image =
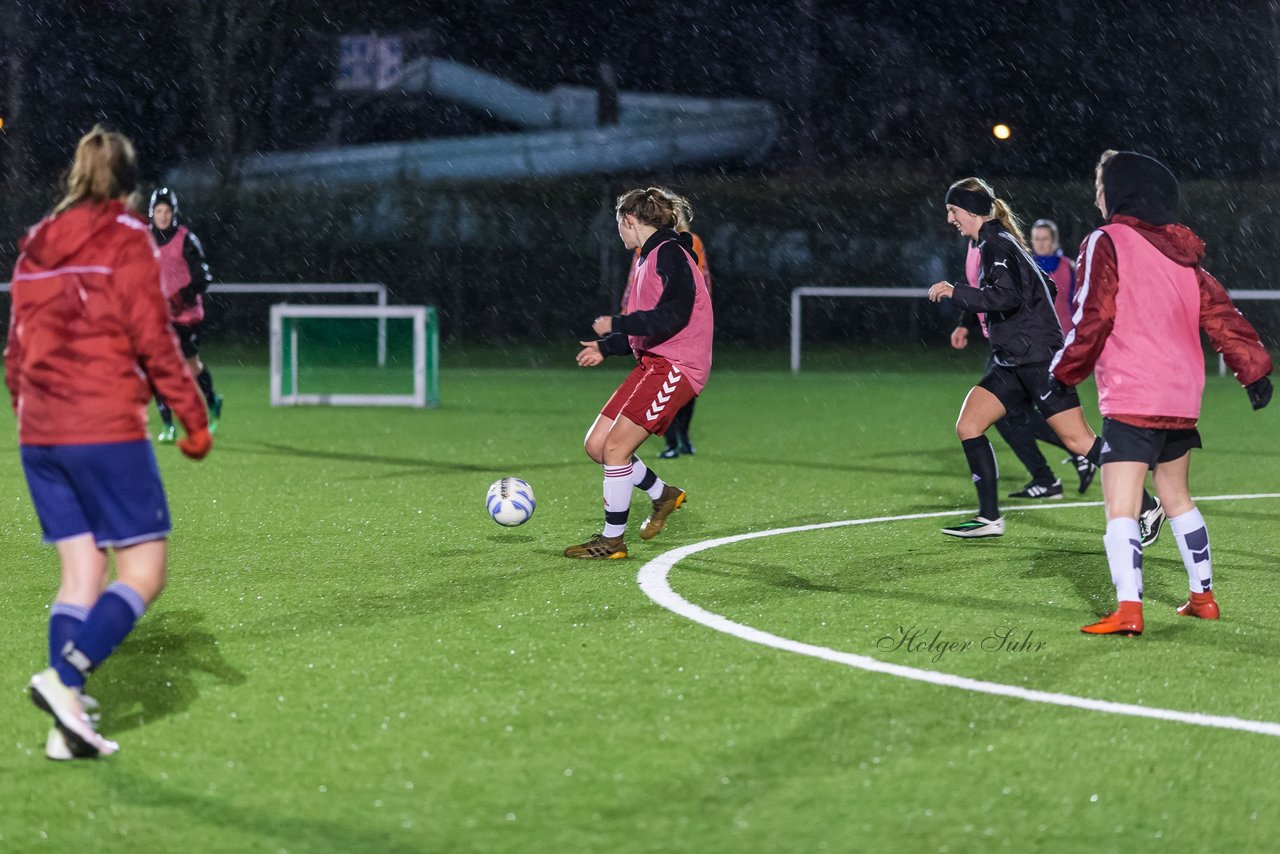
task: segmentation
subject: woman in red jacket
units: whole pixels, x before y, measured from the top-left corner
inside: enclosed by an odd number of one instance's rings
[[[1091,373],[1096,375],[1103,426],[1102,474],[1107,523],[1104,544],[1118,601],[1118,609],[1098,622],[1082,627],[1086,634],[1142,634],[1142,550],[1137,519],[1145,475],[1150,468],[1190,579],[1190,596],[1177,613],[1204,619],[1219,619],[1219,608],[1212,591],[1209,539],[1204,520],[1190,496],[1188,481],[1190,450],[1202,447],[1197,427],[1206,375],[1199,331],[1203,330],[1247,391],[1254,410],[1270,402],[1272,362],[1253,327],[1235,309],[1222,285],[1200,267],[1205,245],[1188,227],[1177,223],[1178,187],[1173,175],[1160,161],[1134,152],[1103,153],[1095,173],[1096,203],[1107,223],[1089,235],[1081,247],[1074,327],[1051,365],[1051,379],[1058,388],[1074,387]],[[1175,369],[1152,372],[1156,364]]]
[[[45,753],[52,758],[91,757],[115,752],[119,746],[98,734],[86,714],[82,690],[88,675],[114,651],[165,585],[170,512],[146,430],[146,410],[153,385],[172,405],[188,434],[178,445],[189,458],[202,459],[212,447],[205,410],[169,322],[155,249],[146,225],[125,207],[135,186],[135,150],[125,136],[96,127],[80,140],[67,180],[67,193],[50,216],[33,226],[22,241],[12,280],[12,314],[5,356],[6,381],[17,418],[22,465],[45,540],[57,549],[63,578],[51,611],[49,627],[50,667],[32,677],[29,692],[36,705],[55,719]],[[115,553],[115,582],[105,589],[109,549]]]

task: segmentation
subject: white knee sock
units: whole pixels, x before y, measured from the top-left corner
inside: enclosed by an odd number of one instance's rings
[[[1176,517],[1169,517],[1169,522],[1172,529],[1188,575],[1191,592],[1203,592],[1211,590],[1211,563],[1209,538],[1204,520],[1197,507]]]
[[[629,463],[622,466],[604,466],[604,477],[603,490],[605,509],[605,523],[603,535],[607,537],[619,537],[625,532],[631,498],[633,465]]]
[[[1140,602],[1142,594],[1142,573],[1141,569],[1142,549],[1139,528],[1137,520],[1128,518],[1118,518],[1110,521],[1107,526],[1104,542],[1113,582],[1116,588],[1118,601],[1129,601]]]

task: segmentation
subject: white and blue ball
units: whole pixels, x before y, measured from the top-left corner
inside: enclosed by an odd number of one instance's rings
[[[486,498],[487,510],[494,521],[503,526],[511,527],[523,524],[532,516],[536,506],[533,490],[526,481],[513,477],[505,477],[490,485]]]

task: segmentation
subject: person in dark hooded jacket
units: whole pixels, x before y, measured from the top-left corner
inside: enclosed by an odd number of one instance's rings
[[[1163,163],[1139,153],[1106,151],[1095,172],[1096,203],[1107,223],[1091,233],[1081,245],[1075,326],[1051,364],[1051,380],[1058,389],[1072,388],[1093,373],[1096,378],[1103,421],[1102,471],[1107,520],[1104,544],[1118,601],[1117,610],[1081,630],[1091,634],[1142,634],[1142,548],[1137,517],[1145,475],[1150,469],[1189,577],[1190,595],[1177,614],[1218,620],[1220,612],[1212,590],[1209,540],[1205,522],[1191,498],[1188,483],[1190,451],[1202,445],[1197,429],[1206,374],[1200,336],[1202,330],[1245,387],[1254,410],[1266,406],[1271,396],[1272,362],[1253,327],[1235,309],[1222,285],[1201,267],[1205,244],[1188,228],[1178,223],[1178,182]]]

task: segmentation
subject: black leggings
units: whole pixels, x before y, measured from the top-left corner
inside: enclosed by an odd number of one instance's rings
[[[689,401],[675,416],[671,425],[664,435],[667,449],[676,449],[682,451],[687,451],[691,445],[689,437],[689,428],[693,415],[696,398]]]
[[[1051,483],[1056,479],[1046,459],[1037,446],[1039,440],[1066,450],[1066,446],[1048,424],[1043,415],[1035,408],[1020,408],[1009,412],[995,424],[997,431],[1027,470],[1034,481],[1040,483]]]

